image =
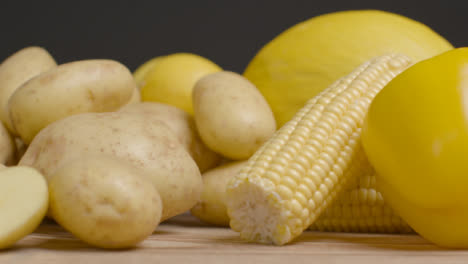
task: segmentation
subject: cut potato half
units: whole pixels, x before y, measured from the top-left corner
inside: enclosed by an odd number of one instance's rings
[[[45,215],[48,205],[48,189],[46,181],[42,175],[35,169],[23,166],[11,167],[0,170],[0,249],[9,247],[20,239],[34,231],[41,222]]]

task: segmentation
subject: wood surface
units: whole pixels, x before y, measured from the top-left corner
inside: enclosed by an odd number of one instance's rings
[[[49,221],[44,222],[35,232],[18,242],[12,249],[0,251],[0,264],[48,264],[63,263],[67,264],[86,263],[114,264],[135,263],[235,263],[243,264],[256,263],[281,263],[285,264],[300,263],[340,263],[353,264],[376,263],[380,264],[391,263],[422,263],[426,264],[439,263],[468,263],[468,250],[451,250],[439,248],[416,235],[351,234],[347,233],[328,233],[307,231],[293,243],[285,246],[258,245],[241,241],[236,233],[228,228],[214,227],[201,223],[189,215],[182,215],[160,225],[155,233],[135,248],[124,250],[104,250],[91,247],[80,241],[54,223]]]

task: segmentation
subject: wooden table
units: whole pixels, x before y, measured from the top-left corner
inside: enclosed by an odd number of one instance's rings
[[[450,250],[438,248],[416,235],[349,234],[339,233],[306,232],[292,244],[284,246],[273,246],[253,244],[241,241],[236,233],[229,229],[208,226],[198,221],[189,215],[182,215],[160,225],[154,234],[135,248],[127,250],[111,251],[94,248],[86,245],[52,222],[46,222],[41,225],[36,232],[19,241],[14,248],[0,252],[0,264],[7,264],[49,264],[62,263],[66,264],[85,263],[115,264],[128,263],[236,263],[244,264],[253,263],[280,263],[284,264],[303,263],[376,263],[380,264],[391,263],[422,263],[426,264],[439,263],[468,263],[468,250]]]

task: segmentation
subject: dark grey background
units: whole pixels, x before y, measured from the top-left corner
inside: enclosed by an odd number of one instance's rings
[[[59,63],[90,58],[106,58],[118,60],[133,70],[139,65],[152,57],[177,52],[192,52],[209,58],[227,70],[242,72],[249,61],[262,46],[281,32],[294,24],[320,14],[341,10],[360,9],[379,9],[402,14],[426,24],[445,37],[457,47],[468,46],[468,8],[465,1],[423,1],[419,2],[391,0],[379,1],[332,1],[267,0],[251,1],[206,1],[185,0],[147,1],[3,1],[0,6],[0,61],[14,52],[28,45],[40,45],[49,50]]]

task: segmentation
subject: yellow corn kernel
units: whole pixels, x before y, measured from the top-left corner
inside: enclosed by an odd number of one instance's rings
[[[350,232],[395,233],[412,233],[413,231],[406,222],[403,221],[385,202],[381,194],[377,188],[375,173],[369,162],[366,167],[362,169],[362,175],[355,179],[347,186],[340,193],[334,202],[327,207],[317,220],[308,228],[312,230],[335,232]]]
[[[370,103],[377,93],[393,78],[410,65],[409,59],[403,55],[385,55],[366,62],[350,74],[337,81],[318,95],[307,102],[305,106],[250,158],[246,165],[227,187],[227,205],[231,228],[238,232],[243,239],[262,243],[285,244],[299,235],[314,222],[333,200],[350,179],[358,177],[367,160],[361,146],[360,139],[362,123]]]

